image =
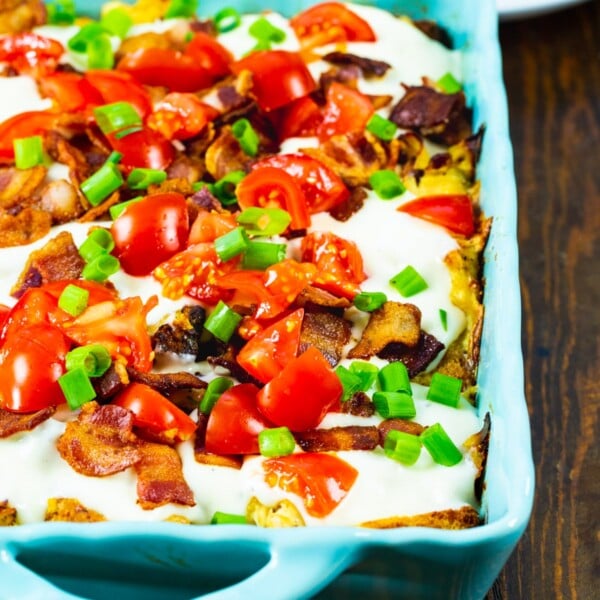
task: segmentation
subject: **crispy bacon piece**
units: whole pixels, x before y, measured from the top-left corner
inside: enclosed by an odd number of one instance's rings
[[[150,372],[144,373],[130,367],[127,370],[131,381],[146,384],[165,396],[169,396],[177,391],[193,389],[199,390],[207,388],[207,383],[195,375],[186,371],[171,373],[158,373]]]
[[[44,166],[40,165],[27,169],[17,169],[13,167],[0,168],[0,209],[8,210],[32,204],[32,200],[37,193],[45,178],[47,170]],[[12,213],[17,212],[13,210]]]
[[[53,223],[63,223],[71,221],[79,217],[83,209],[77,191],[73,185],[64,179],[49,182],[42,190],[39,202],[39,207],[52,215]]]
[[[358,67],[362,76],[366,78],[375,77],[383,77],[391,67],[391,65],[383,61],[371,59],[344,52],[334,51],[323,56],[323,60],[332,64],[341,66],[352,65]]]
[[[102,514],[94,510],[88,508],[81,504],[77,499],[71,498],[50,498],[47,503],[47,507],[44,521],[67,522],[100,522],[108,520]]]
[[[9,505],[7,501],[0,501],[0,527],[13,526],[17,524],[17,513],[16,509]]]
[[[427,367],[444,348],[444,344],[432,335],[422,331],[418,342],[415,346],[411,347],[404,344],[396,343],[389,344],[377,355],[381,358],[391,362],[396,361],[400,361],[404,363],[407,368],[410,378],[425,370]]]
[[[187,182],[189,186],[198,181],[202,180],[205,172],[204,162],[199,159],[184,155],[180,155],[171,163],[167,169],[168,180],[178,180]],[[186,191],[180,192],[191,196],[191,192]],[[183,188],[183,184],[179,185]],[[186,190],[192,188],[185,188]]]
[[[448,145],[452,145],[471,135],[470,112],[466,105],[465,95],[462,91],[454,94],[447,94],[439,92],[429,86],[405,86],[405,94],[392,110],[389,118],[400,127],[417,131],[432,141]]]
[[[375,413],[375,407],[369,396],[364,392],[360,391],[355,393],[346,401],[341,404],[341,412],[354,415],[354,416],[369,417],[373,416]]]
[[[100,377],[91,379],[92,383],[97,395],[96,400],[101,403],[105,403],[122,391],[123,391],[130,381],[126,366],[121,361],[113,361],[108,370]]]
[[[361,209],[367,197],[366,189],[359,187],[352,189],[350,196],[343,202],[339,203],[329,210],[329,214],[338,221],[344,222],[348,220]]]
[[[344,451],[345,450],[372,450],[376,448],[379,443],[379,433],[376,426],[342,426],[324,429],[315,429],[302,432],[295,432],[294,435],[296,441],[304,451],[309,452]]]
[[[208,148],[206,152],[206,166],[207,170],[214,179],[219,180],[231,171],[241,170],[248,171],[252,159],[242,150],[237,139],[233,135],[230,128],[225,128],[217,138]]]
[[[454,530],[470,528],[480,525],[482,521],[477,511],[472,506],[464,506],[459,509],[450,509],[439,511],[434,511],[412,516],[400,516],[381,519],[362,523],[362,527],[382,529],[387,529],[401,527],[427,527]]]
[[[421,312],[414,304],[387,301],[380,308],[373,312],[359,342],[348,354],[348,358],[367,358],[379,354],[389,343],[401,343],[412,348],[418,343],[421,333],[420,323],[421,319]]]
[[[236,469],[240,469],[243,463],[242,457],[238,455],[221,455],[208,452],[205,448],[205,442],[206,428],[208,420],[207,416],[199,412],[198,417],[198,425],[195,436],[194,445],[194,455],[195,459],[198,463],[217,466],[222,466]]]
[[[441,43],[447,48],[452,49],[453,47],[452,39],[446,30],[437,23],[435,21],[423,19],[424,20],[416,20],[412,22],[417,28],[430,38]]]
[[[0,438],[5,438],[19,432],[29,431],[48,419],[55,411],[55,407],[48,407],[35,412],[26,414],[10,412],[0,408]]]
[[[18,280],[11,290],[11,294],[16,297],[20,297],[29,287],[36,287],[54,281],[66,279],[79,279],[85,263],[81,257],[70,233],[62,232],[50,240],[40,249],[32,252],[29,256],[24,269],[20,275]]]
[[[141,460],[140,444],[133,432],[133,414],[122,407],[111,405],[100,406],[95,401],[84,404],[77,420],[67,423],[65,430],[57,442],[57,448],[63,459],[67,461],[74,470],[84,475],[100,477],[123,471]]]
[[[198,305],[191,305],[185,307],[176,313],[173,323],[169,324],[164,324],[159,327],[152,337],[152,344],[156,353],[174,353],[180,355],[190,355],[195,356],[198,360],[201,359],[201,337],[206,314],[205,309]]]
[[[13,215],[5,211],[0,211],[0,248],[24,245],[31,243],[41,238],[50,231],[52,223],[52,218],[51,214],[44,210],[37,209],[32,207],[27,207]]]
[[[400,418],[390,418],[383,421],[378,425],[379,439],[380,446],[383,446],[385,439],[390,431],[399,431],[413,435],[419,436],[425,428],[423,426],[416,422]]]
[[[347,64],[334,67],[321,74],[319,81],[320,90],[323,90],[323,99],[327,89],[331,86],[332,83],[337,82],[356,90],[358,86],[358,81],[361,76],[361,70],[358,66],[351,64]]]
[[[181,460],[176,450],[165,444],[145,443],[140,446],[140,461],[135,464],[135,468],[138,478],[137,486],[138,502],[144,510],[150,510],[169,503],[173,503],[186,506],[195,506],[194,494],[184,479]]]
[[[339,309],[340,311],[351,306],[349,299],[336,296],[325,290],[308,285],[303,290],[296,298],[294,305],[296,306],[308,308],[308,309],[318,307],[333,309]]]
[[[41,0],[2,0],[0,3],[0,33],[15,33],[29,30],[33,28],[44,24],[46,17],[46,10],[44,4]]]
[[[349,341],[351,334],[351,327],[348,321],[343,318],[328,312],[305,312],[302,324],[300,339],[300,353],[304,352],[308,347],[313,346],[320,350],[321,352],[332,366],[336,366],[342,357],[344,347]]]

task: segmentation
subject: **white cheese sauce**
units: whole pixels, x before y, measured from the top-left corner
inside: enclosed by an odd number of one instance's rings
[[[300,511],[307,524],[355,524],[370,520],[476,505],[472,487],[477,469],[466,452],[460,464],[450,468],[437,465],[424,449],[415,465],[408,468],[386,457],[382,450],[342,452],[338,455],[359,470],[358,478],[346,497],[330,515],[322,520],[309,516],[298,497],[265,484],[261,457],[247,458],[241,470],[199,464],[195,459],[191,441],[178,445],[184,476],[194,493],[196,506],[190,508],[168,505],[147,512],[138,506],[134,469],[102,478],[88,477],[76,473],[58,454],[55,444],[66,425],[53,417],[30,432],[17,434],[0,441],[0,501],[6,499],[17,509],[21,523],[43,520],[48,497],[72,497],[111,520],[161,520],[177,513],[199,523],[208,522],[215,510],[244,514],[248,500],[254,495],[267,505],[288,497]],[[370,191],[361,212],[342,224],[324,213],[312,216],[312,231],[330,231],[359,245],[367,278],[361,287],[366,291],[384,291],[390,300],[415,303],[422,312],[422,327],[448,346],[464,328],[464,314],[449,301],[451,279],[443,258],[458,245],[443,229],[395,210],[411,196],[408,192],[394,201],[383,201]],[[345,51],[392,64],[385,77],[360,81],[360,90],[368,94],[388,94],[396,101],[404,93],[401,84],[418,85],[424,76],[436,79],[449,71],[461,79],[460,55],[438,45],[408,23],[376,8],[354,5],[352,9],[370,23],[378,39],[377,43],[348,43]],[[426,400],[427,388],[413,384],[418,423],[429,425],[439,421],[458,447],[481,426],[474,408],[463,399],[457,410]],[[26,247],[0,249],[0,302],[11,306],[16,301],[9,294],[31,251],[62,230],[70,231],[78,245],[84,240],[91,225],[74,223],[54,228],[48,236]],[[24,110],[48,109],[50,101],[41,98],[34,81],[26,76],[0,79],[3,100],[0,106],[0,121]],[[110,279],[123,296],[159,297],[159,305],[149,313],[149,324],[158,324],[190,300],[170,301],[160,295],[160,285],[151,277],[132,277],[119,271]],[[428,281],[428,289],[406,300],[390,284],[389,279],[410,263]],[[247,29],[260,15],[245,15],[239,28],[219,36],[219,40],[239,59],[257,44]],[[208,380],[216,375],[207,364],[163,356],[158,370],[183,370],[201,372]],[[272,47],[296,51],[300,45],[286,18],[268,11],[263,16],[286,33],[285,41]],[[354,424],[377,425],[380,417],[365,418],[331,412],[321,424],[324,428]],[[78,28],[46,26],[36,30],[65,44]],[[280,152],[287,153],[318,144],[317,138],[294,138],[285,141]],[[162,32],[177,24],[170,20],[135,26],[129,35],[150,31]],[[351,308],[346,315],[355,322],[354,337],[358,338],[368,316]],[[47,179],[68,178],[68,169],[63,165],[52,165]],[[309,67],[316,78],[332,65],[316,60]],[[80,68],[86,67],[70,52],[63,59]],[[439,314],[441,308],[448,313],[448,329],[443,329]],[[292,244],[288,254],[295,257],[299,246]],[[333,48],[321,48],[322,55]]]

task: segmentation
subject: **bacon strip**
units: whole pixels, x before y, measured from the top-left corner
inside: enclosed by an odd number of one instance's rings
[[[302,325],[300,340],[300,354],[311,346],[316,347],[322,353],[332,366],[336,366],[342,357],[345,344],[349,341],[351,333],[350,325],[346,320],[331,313],[323,312],[305,312]]]
[[[21,170],[13,167],[0,168],[0,209],[9,210],[21,206],[30,205],[35,194],[38,189],[42,184],[46,176],[46,167],[39,165],[28,169]]]
[[[351,414],[355,416],[370,417],[375,414],[375,407],[369,396],[364,392],[360,391],[355,393],[346,401],[342,402],[341,411],[346,414]]]
[[[29,431],[48,419],[55,411],[55,407],[49,407],[33,413],[26,414],[10,412],[0,408],[0,438],[5,438],[22,431]]]
[[[205,389],[208,384],[197,376],[189,372],[159,373],[150,372],[144,373],[132,368],[127,369],[131,381],[145,384],[151,387],[163,395],[167,396],[181,390],[196,389]]]
[[[27,207],[15,214],[12,214],[6,211],[0,211],[0,248],[24,245],[31,243],[41,238],[50,231],[52,223],[52,218],[51,214],[44,210],[37,209],[32,207]]]
[[[419,423],[405,419],[399,418],[390,418],[381,422],[378,426],[380,445],[383,446],[385,439],[390,431],[399,431],[413,435],[419,436],[425,428]]]
[[[422,331],[418,342],[413,348],[403,344],[395,343],[388,344],[378,355],[381,358],[390,361],[400,361],[404,363],[407,368],[410,378],[425,370],[427,367],[444,348],[444,344],[432,335]]]
[[[379,443],[379,433],[376,426],[344,426],[325,429],[316,429],[293,433],[296,441],[305,452],[318,452],[352,450],[372,450],[376,448]]]
[[[354,54],[335,51],[327,54],[323,56],[323,60],[332,64],[339,65],[353,65],[359,68],[362,74],[365,78],[374,77],[383,77],[392,66],[386,62],[359,56]]]

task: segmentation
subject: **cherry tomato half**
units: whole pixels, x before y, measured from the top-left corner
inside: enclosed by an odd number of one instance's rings
[[[123,155],[120,163],[125,169],[142,168],[148,168],[160,170],[165,170],[175,158],[176,151],[173,145],[163,134],[147,127],[120,138],[112,134],[107,137],[113,149]]]
[[[0,37],[0,62],[7,62],[20,73],[28,73],[37,77],[46,75],[55,69],[59,59],[65,51],[62,44],[56,40],[31,32],[22,32]]]
[[[25,138],[37,135],[43,135],[52,128],[58,119],[58,115],[47,111],[28,111],[16,115],[0,123],[0,161],[11,162],[14,158],[14,148],[13,143],[15,139],[21,138]]]
[[[97,106],[104,103],[102,96],[83,76],[77,73],[65,72],[55,72],[44,77],[40,80],[39,85],[42,94],[47,97],[52,98],[61,111],[70,112],[79,111],[89,107]]]

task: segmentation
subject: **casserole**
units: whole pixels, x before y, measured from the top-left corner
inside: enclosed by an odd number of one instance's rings
[[[53,592],[21,564],[89,597],[105,597],[111,590],[108,582],[94,593],[90,581],[101,581],[117,571],[146,584],[143,596],[160,593],[157,579],[162,573],[170,580],[165,590],[169,597],[184,597],[251,576],[238,586],[221,592],[222,597],[234,597],[248,592],[267,597],[302,597],[313,594],[346,568],[352,566],[351,584],[365,572],[394,577],[395,591],[446,597],[480,597],[486,592],[525,527],[531,506],[532,480],[527,418],[523,399],[519,350],[519,300],[514,225],[514,182],[510,174],[510,149],[507,142],[505,110],[499,75],[492,77],[488,74],[499,68],[498,53],[494,40],[495,17],[490,6],[464,5],[463,10],[433,5],[424,13],[403,5],[383,3],[382,7],[438,20],[452,31],[457,46],[466,50],[466,90],[475,109],[474,124],[486,123],[487,131],[480,171],[483,187],[483,209],[494,218],[494,229],[486,255],[486,303],[488,314],[484,332],[480,370],[480,412],[492,412],[493,428],[484,505],[489,524],[468,532],[445,532],[411,529],[388,532],[374,532],[343,528],[328,529],[325,537],[318,530],[269,532],[244,528],[183,528],[166,525],[148,526],[143,533],[136,526],[112,525],[82,529],[75,526],[25,526],[1,534],[3,579],[7,597],[50,597]],[[257,10],[252,4],[239,3],[242,10]],[[84,570],[87,578],[78,582],[77,577]],[[185,579],[179,586],[172,579]],[[508,498],[517,489],[516,500]],[[68,597],[54,591],[54,597]],[[510,448],[507,435],[510,426]]]

